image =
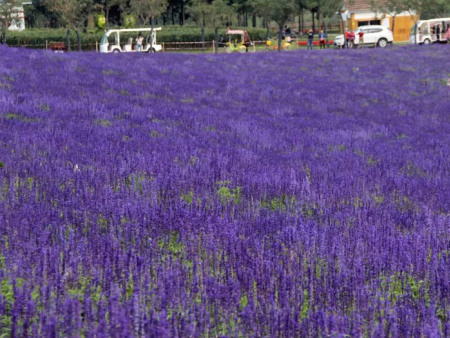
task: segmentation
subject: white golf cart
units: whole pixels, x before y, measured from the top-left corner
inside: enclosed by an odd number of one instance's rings
[[[100,45],[100,53],[138,52],[138,48],[135,42],[136,37],[140,34],[142,35],[144,39],[141,51],[142,52],[152,53],[162,51],[162,46],[156,43],[156,31],[161,31],[161,27],[153,28],[153,33],[151,33],[152,29],[150,28],[121,29],[111,29],[106,31],[101,40]],[[133,37],[128,37],[127,42],[122,44],[121,43],[121,36],[130,36],[133,32]]]

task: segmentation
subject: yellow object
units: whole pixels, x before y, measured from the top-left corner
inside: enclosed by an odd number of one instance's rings
[[[266,43],[267,46],[271,46],[272,45],[272,41],[271,40],[267,40]]]

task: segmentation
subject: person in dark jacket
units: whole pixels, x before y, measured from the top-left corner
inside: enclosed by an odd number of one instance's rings
[[[312,50],[313,48],[314,33],[312,29],[309,29],[307,36],[308,40],[307,45],[307,50]]]

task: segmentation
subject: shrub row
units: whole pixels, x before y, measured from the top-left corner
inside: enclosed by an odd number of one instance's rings
[[[26,46],[38,48],[44,46],[48,42],[66,42],[66,29],[29,29],[22,32],[8,32],[7,39],[8,46]],[[182,42],[197,42],[201,41],[201,30],[196,27],[183,27],[165,26],[157,35],[157,40],[159,43]],[[99,42],[103,34],[103,31],[80,32],[81,37],[84,48],[89,48],[89,45],[95,45],[96,42]],[[257,28],[246,28],[252,40],[265,40],[267,33],[265,29]],[[210,41],[214,40],[214,29],[205,29],[205,40]],[[74,31],[70,31],[71,45],[76,46],[77,42],[77,37]],[[226,33],[226,29],[219,29],[219,35],[223,37]]]

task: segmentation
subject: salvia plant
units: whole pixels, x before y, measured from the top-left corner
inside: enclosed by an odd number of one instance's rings
[[[143,55],[60,54],[2,47],[0,51],[0,330],[1,336],[148,337],[290,336],[383,337],[448,337],[450,333],[450,87],[449,46],[399,48],[226,55],[189,55],[173,54]]]

